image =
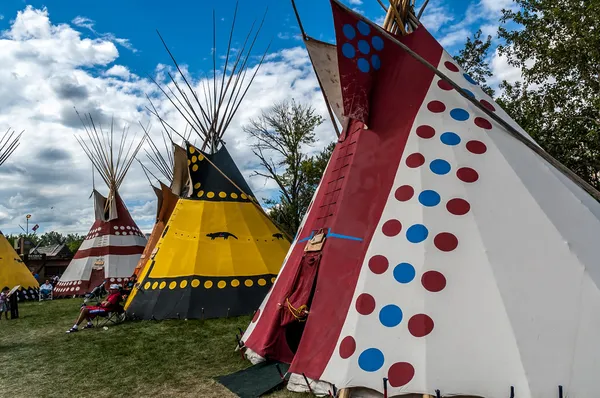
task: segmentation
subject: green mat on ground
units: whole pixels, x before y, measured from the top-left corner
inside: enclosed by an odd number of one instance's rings
[[[216,377],[217,381],[234,393],[243,398],[259,397],[282,387],[284,382],[281,378],[277,366],[278,365],[283,375],[290,368],[288,364],[277,362],[263,362],[240,371],[227,375]]]

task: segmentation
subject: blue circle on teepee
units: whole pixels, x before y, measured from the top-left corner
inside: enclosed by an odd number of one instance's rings
[[[401,323],[403,316],[402,310],[396,305],[391,304],[385,306],[380,310],[379,315],[379,319],[382,325],[389,327],[394,327]]]
[[[361,53],[365,54],[369,54],[370,50],[370,46],[368,42],[365,40],[360,40],[358,43],[358,48]]]
[[[396,281],[403,284],[409,283],[415,278],[416,272],[414,268],[411,264],[407,263],[400,263],[395,267],[393,271],[393,275]]]
[[[384,356],[382,352],[378,349],[374,348],[370,348],[363,351],[360,355],[358,359],[358,363],[360,368],[365,371],[369,372],[373,372],[379,370],[383,366],[384,362]]]
[[[355,35],[356,37],[356,32],[353,26],[349,24],[345,24],[343,27],[343,32],[345,37],[350,40],[354,39]]]
[[[346,57],[351,59],[355,57],[356,52],[353,46],[349,43],[345,43],[342,47],[342,52],[344,55]]]
[[[360,71],[364,73],[368,73],[370,69],[370,67],[369,63],[366,59],[362,58],[359,58],[357,62],[358,67]]]
[[[436,191],[430,190],[423,190],[419,195],[418,199],[421,204],[427,207],[433,207],[439,204],[441,200],[440,196]]]
[[[371,29],[369,25],[363,21],[359,21],[357,24],[357,27],[359,31],[362,35],[369,35]]]
[[[451,168],[450,164],[446,161],[442,159],[434,159],[430,164],[430,170],[434,173],[438,175],[444,175],[450,172]]]
[[[463,88],[462,89],[463,91],[470,96],[470,97],[475,98],[475,94],[471,91],[467,89]]]
[[[375,50],[380,51],[382,50],[384,46],[384,42],[382,38],[378,36],[374,36],[371,42],[374,49],[375,47]]]
[[[470,77],[467,73],[464,73],[463,75],[466,80],[470,83],[476,85],[477,85],[477,82]]]
[[[371,63],[373,67],[375,70],[379,70],[381,66],[381,61],[378,55],[374,54],[371,58]]]
[[[460,137],[455,133],[453,132],[445,132],[440,136],[440,140],[445,144],[450,146],[454,146],[459,144],[461,141]]]
[[[418,243],[422,242],[427,239],[428,235],[428,229],[424,225],[420,224],[415,224],[407,229],[406,236],[409,242],[414,243]]]
[[[470,117],[469,113],[465,110],[461,108],[455,108],[450,111],[450,116],[454,119],[458,121],[465,121]]]

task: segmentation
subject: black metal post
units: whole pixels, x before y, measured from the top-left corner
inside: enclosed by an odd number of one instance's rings
[[[511,386],[510,391],[510,398],[515,398],[515,391],[514,386]]]
[[[563,386],[561,385],[558,386],[559,390],[559,398],[563,398]]]
[[[307,378],[303,372],[302,375],[306,383],[309,390],[309,392],[312,396],[313,394],[313,392],[309,382]]]
[[[439,389],[435,390],[436,394],[436,396],[437,398],[441,398],[441,393]]]
[[[383,388],[384,392],[383,393],[383,397],[386,398],[388,397],[387,386],[388,382],[388,378],[383,377]]]

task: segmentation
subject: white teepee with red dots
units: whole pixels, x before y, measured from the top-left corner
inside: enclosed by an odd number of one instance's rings
[[[345,115],[349,118],[312,203],[272,290],[257,312],[243,337],[249,357],[274,359],[291,363],[290,372],[328,383],[330,390],[360,387],[394,396],[412,393],[451,396],[509,397],[513,388],[516,397],[533,398],[559,396],[559,389],[572,398],[597,396],[596,378],[600,371],[600,346],[596,340],[600,329],[600,206],[598,193],[545,153],[457,64],[422,25],[403,37],[393,36],[332,0],[337,39],[337,58]]]
[[[123,284],[132,276],[146,244],[145,236],[133,220],[118,191],[136,155],[144,142],[144,138],[128,140],[126,131],[122,132],[124,136],[114,140],[113,126],[108,133],[97,129],[89,115],[84,123],[88,141],[78,138],[79,142],[95,168],[110,189],[107,198],[94,189],[93,193],[94,203],[95,221],[80,247],[54,289],[54,295],[59,297],[64,296],[83,295],[104,282],[107,285],[112,283]]]

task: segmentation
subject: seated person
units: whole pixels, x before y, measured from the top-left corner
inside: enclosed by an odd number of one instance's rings
[[[118,284],[111,284],[109,288],[109,294],[106,299],[98,306],[82,306],[80,313],[73,327],[65,333],[73,333],[78,331],[78,326],[82,323],[85,318],[88,322],[84,328],[92,328],[93,326],[92,320],[97,316],[106,316],[109,312],[121,310],[122,308],[120,304],[122,297]]]
[[[41,294],[43,299],[47,298],[51,294],[53,287],[48,279],[47,278],[44,284],[40,286],[40,294]]]

